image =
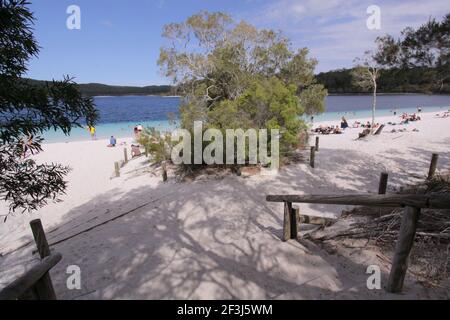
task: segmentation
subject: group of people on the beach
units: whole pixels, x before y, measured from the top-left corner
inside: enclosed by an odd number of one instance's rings
[[[132,144],[131,147],[131,155],[133,158],[141,155],[142,153],[140,149],[142,147],[138,144]],[[137,141],[138,142],[141,136],[143,130],[144,130],[142,125],[136,125],[133,130],[136,142]],[[117,143],[117,139],[113,136],[110,137],[109,145],[106,147],[112,148],[116,147]],[[123,146],[127,143],[123,142],[122,144]]]
[[[436,114],[436,117],[443,118],[449,118],[450,116],[450,109],[449,111],[445,111],[442,115],[440,114]]]
[[[320,125],[319,127],[313,130],[313,132],[323,134],[341,134],[343,133],[342,129],[338,126],[333,126]]]
[[[346,129],[350,127],[345,117],[342,117],[340,126],[338,125],[335,126],[331,125],[332,126],[320,125],[315,129],[311,131],[317,133],[322,134],[342,134]],[[372,129],[372,125],[368,120],[365,124],[358,121],[355,121],[352,126],[354,128],[359,128]],[[373,125],[373,129],[376,129],[380,127],[380,123],[377,123]]]
[[[329,126],[323,125],[321,125],[317,128],[312,130],[312,132],[323,134],[342,134],[344,130],[348,128],[349,126],[347,121],[345,117],[342,117],[340,126],[338,125],[334,126],[334,125]]]
[[[136,139],[137,142],[140,139],[142,131],[143,131],[143,126],[139,124],[140,125],[135,126],[133,130],[135,139]],[[96,128],[93,126],[89,126],[86,128],[90,135],[92,140],[96,140],[97,139],[96,134]],[[109,145],[106,147],[112,148],[116,146],[117,144],[117,140],[115,136],[111,136],[109,141]]]
[[[372,123],[369,121],[368,120],[365,124],[358,121],[355,121],[353,124],[353,128],[360,128],[371,129],[372,127]],[[375,123],[373,126],[374,129],[376,129],[381,126],[380,125],[379,123]]]
[[[402,121],[402,123],[407,124],[410,122],[419,121],[421,120],[421,117],[416,115],[415,113],[411,115],[410,115],[407,113],[403,113],[401,117]]]

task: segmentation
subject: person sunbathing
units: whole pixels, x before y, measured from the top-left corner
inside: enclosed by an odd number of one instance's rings
[[[110,144],[106,147],[110,147],[111,148],[116,146],[117,142],[116,138],[113,136],[111,136],[110,140]]]
[[[337,126],[333,129],[332,133],[335,134],[341,134],[343,133],[342,129]]]
[[[371,131],[370,129],[364,129],[363,132],[359,133],[359,135],[358,139],[361,139],[369,135]]]
[[[361,124],[361,122],[357,121],[356,120],[353,124],[353,128],[359,128]]]

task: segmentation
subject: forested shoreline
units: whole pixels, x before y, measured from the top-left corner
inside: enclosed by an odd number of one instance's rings
[[[427,68],[416,68],[407,70],[394,69],[383,70],[379,80],[379,93],[397,93],[401,94],[412,93],[437,94],[450,94],[450,83],[444,83],[442,88],[431,85],[427,75],[433,71]],[[317,82],[325,86],[329,94],[368,94],[370,92],[354,85],[351,74],[352,69],[339,69],[320,73],[316,76]]]
[[[113,96],[136,95],[159,95],[164,96],[172,94],[172,86],[166,85],[154,85],[141,87],[127,86],[118,86],[108,85],[96,83],[90,83],[88,84],[77,84],[82,95],[90,97],[95,96]],[[33,85],[41,86],[47,83],[51,84],[52,81],[37,80],[31,79],[23,79]]]

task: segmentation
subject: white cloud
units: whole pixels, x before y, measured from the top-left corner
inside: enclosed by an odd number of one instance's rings
[[[407,26],[417,27],[425,22],[431,17],[441,18],[450,11],[449,0],[414,0],[392,1],[382,0],[378,1],[336,0],[325,1],[321,0],[279,0],[271,2],[255,12],[246,13],[244,17],[259,26],[280,29],[290,37],[295,47],[301,47],[305,46],[311,49],[311,54],[319,59],[319,71],[351,66],[354,58],[360,56],[366,51],[374,48],[374,41],[377,36],[388,34],[396,36]],[[378,5],[381,9],[381,30],[367,30],[366,21],[369,16],[366,11],[370,5]]]
[[[113,23],[111,21],[107,20],[102,20],[100,24],[105,27],[107,28],[111,28],[113,27]]]

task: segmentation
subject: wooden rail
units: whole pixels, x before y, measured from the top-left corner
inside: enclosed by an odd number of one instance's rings
[[[38,219],[30,222],[30,224],[38,252],[42,260],[23,275],[2,290],[0,292],[0,300],[56,300],[56,296],[50,276],[49,272],[62,258],[61,254],[57,253],[52,254],[49,247],[41,221]]]
[[[23,275],[6,287],[0,292],[0,300],[35,299],[40,299],[44,295],[48,294],[36,287],[36,283],[37,283],[62,259],[62,255],[58,253],[55,253],[41,260],[38,264],[34,266]]]
[[[408,207],[408,206],[420,208],[445,209],[450,209],[450,195],[441,195],[399,194],[382,195],[362,194],[352,194],[344,195],[340,194],[338,195],[268,195],[265,199],[269,202],[279,202],[320,204],[341,205],[367,206],[376,207]]]
[[[290,239],[296,239],[299,221],[298,212],[293,209],[293,203],[301,203],[362,206],[379,207],[406,207],[405,212],[402,218],[401,226],[386,290],[392,293],[399,293],[402,291],[404,280],[408,266],[408,259],[413,245],[420,214],[422,208],[443,209],[450,209],[450,195],[433,195],[403,194],[381,195],[353,194],[351,195],[268,195],[265,199],[269,202],[279,202],[284,203],[283,241],[287,241]],[[385,186],[385,178],[382,178],[382,185]]]

